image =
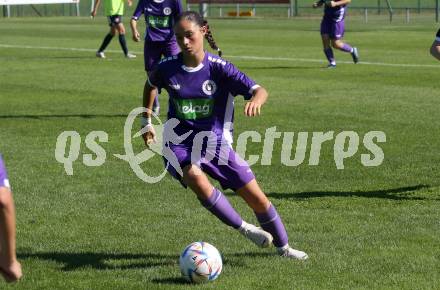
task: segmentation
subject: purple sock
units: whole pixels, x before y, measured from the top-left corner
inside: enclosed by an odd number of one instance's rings
[[[352,51],[352,47],[349,45],[345,43],[344,43],[342,47],[341,49],[340,47],[340,50],[346,52],[351,53]]]
[[[214,188],[212,195],[206,200],[199,199],[202,205],[223,222],[227,225],[237,229],[241,226],[243,221],[241,217],[235,210],[231,205],[226,197],[218,190]]]
[[[326,48],[328,49],[324,49],[324,52],[327,58],[329,63],[334,64],[335,64],[335,61],[333,51],[331,48]]]
[[[255,213],[256,216],[262,228],[273,236],[273,243],[276,247],[280,247],[285,246],[288,242],[288,237],[283,223],[274,206],[271,204],[266,213]]]

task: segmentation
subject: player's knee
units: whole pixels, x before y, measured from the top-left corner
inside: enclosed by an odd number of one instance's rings
[[[4,208],[9,206],[11,204],[12,200],[12,194],[10,190],[8,188],[4,187],[0,187],[0,208]]]
[[[430,54],[433,56],[437,58],[439,58],[440,54],[440,46],[432,45],[430,49]]]
[[[332,41],[331,44],[333,48],[338,49],[342,47],[342,44],[338,41]]]
[[[116,28],[119,34],[125,34],[125,29],[124,25],[122,25],[121,23],[117,25]]]

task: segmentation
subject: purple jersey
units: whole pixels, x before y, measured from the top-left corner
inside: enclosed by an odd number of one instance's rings
[[[0,154],[0,187],[10,187],[9,183],[6,169],[1,156]]]
[[[201,64],[194,68],[189,68],[183,65],[182,54],[175,56],[163,59],[155,71],[153,71],[149,78],[149,83],[154,87],[166,89],[169,95],[169,106],[168,119],[175,118],[179,120],[179,125],[175,128],[176,132],[185,133],[192,129],[194,133],[205,131],[209,131],[213,132],[218,136],[222,136],[232,144],[232,130],[234,98],[237,95],[243,95],[245,99],[250,99],[254,90],[259,86],[251,79],[241,72],[232,64],[205,51],[205,57]]]
[[[333,7],[332,7],[325,5],[324,12],[324,18],[327,19],[337,22],[344,20],[346,12],[346,6],[344,3],[344,5]],[[335,2],[339,2],[341,0],[332,0]]]
[[[178,15],[182,13],[182,6],[180,0],[139,0],[138,4],[131,19],[138,20],[142,14],[144,14],[147,27],[145,38],[146,41],[168,41],[174,37],[173,26],[177,19]]]

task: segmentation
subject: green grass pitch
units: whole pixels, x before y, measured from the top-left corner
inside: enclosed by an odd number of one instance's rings
[[[336,51],[337,69],[326,70],[320,40],[318,19],[301,19],[211,20],[211,27],[225,57],[269,90],[270,97],[261,117],[250,119],[242,116],[244,100],[237,98],[235,134],[252,129],[264,134],[267,128],[275,126],[279,132],[327,132],[356,131],[361,138],[368,131],[385,131],[387,141],[379,144],[384,153],[384,161],[379,167],[363,167],[360,155],[367,152],[361,143],[358,153],[344,162],[345,170],[336,169],[333,150],[334,140],[323,144],[319,165],[310,167],[307,162],[295,167],[288,167],[280,163],[281,141],[276,141],[271,167],[257,164],[252,167],[262,187],[283,217],[292,245],[309,253],[310,259],[305,262],[284,260],[274,254],[274,250],[260,250],[232,230],[223,225],[200,206],[194,194],[168,176],[156,185],[147,184],[138,179],[125,161],[116,158],[112,154],[123,154],[123,128],[127,113],[141,104],[140,96],[145,79],[141,45],[129,41],[129,50],[139,53],[136,60],[124,59],[116,39],[111,44],[105,60],[95,58],[94,53],[108,29],[105,19],[73,18],[17,18],[0,20],[0,149],[6,161],[17,207],[18,256],[23,265],[24,277],[15,287],[0,283],[2,289],[435,289],[440,279],[440,186],[440,119],[440,64],[428,54],[437,28],[432,19],[412,24],[376,22],[365,23],[354,17],[349,19],[345,40],[359,48],[362,63],[353,65],[349,55]],[[188,243],[202,239],[215,245],[224,256],[224,270],[216,282],[200,286],[187,285],[180,277],[178,255]],[[74,176],[68,176],[54,155],[57,136],[65,130],[78,131],[82,140],[79,159],[73,164]],[[87,167],[82,162],[83,154],[92,153],[84,144],[87,133],[100,130],[108,133],[108,142],[100,144],[107,153],[106,163],[99,167]],[[238,196],[228,191],[227,196],[246,220],[256,222],[252,212]],[[157,156],[142,166],[146,172],[153,174],[162,171],[162,159]],[[262,144],[249,142],[248,154],[261,154]],[[141,139],[133,141],[136,152],[143,150]],[[160,99],[165,108],[167,96],[164,92]]]

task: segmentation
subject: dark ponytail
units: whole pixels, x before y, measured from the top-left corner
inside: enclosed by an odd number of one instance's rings
[[[212,49],[216,50],[218,54],[221,58],[222,54],[222,52],[218,46],[217,45],[214,39],[211,31],[207,20],[204,20],[203,22],[203,26],[205,26],[207,31],[206,32],[205,37],[208,42],[208,43]]]
[[[216,50],[218,54],[221,58],[222,52],[218,46],[217,45],[214,39],[207,20],[203,19],[203,17],[198,13],[194,11],[185,11],[179,15],[177,20],[176,23],[180,22],[183,19],[196,23],[198,26],[202,27],[206,27],[206,33],[205,37],[208,42],[208,43],[212,49]]]

